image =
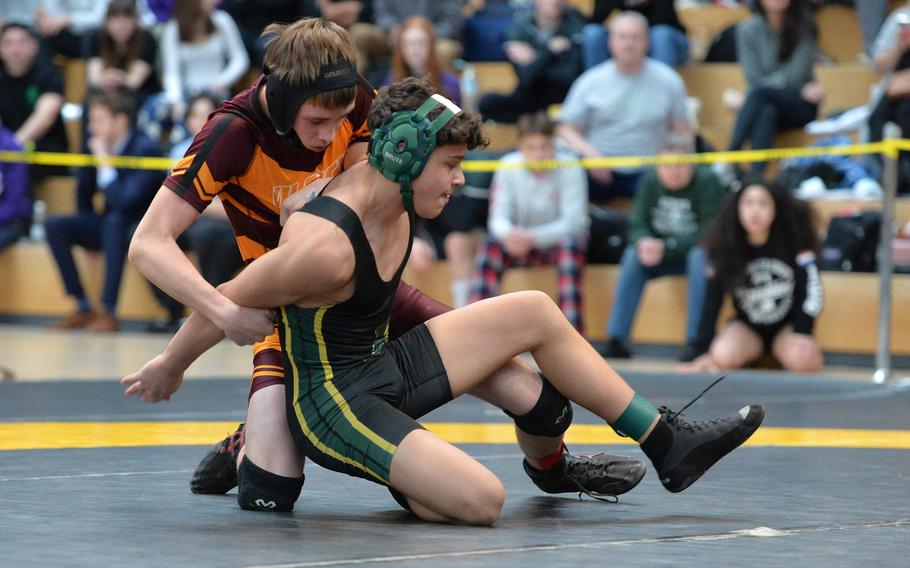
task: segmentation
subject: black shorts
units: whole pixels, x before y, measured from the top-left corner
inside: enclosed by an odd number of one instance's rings
[[[730,321],[737,321],[743,324],[757,335],[763,343],[765,353],[772,353],[774,340],[777,336],[789,323],[785,321],[777,324],[767,325],[755,325],[743,319],[732,317]]]
[[[419,325],[398,339],[388,343],[382,353],[365,361],[359,366],[327,380],[308,382],[307,378],[288,373],[286,384],[289,426],[295,441],[308,458],[325,468],[383,484],[389,483],[391,461],[397,447],[407,434],[423,427],[415,420],[453,399],[447,375],[434,341],[425,325]]]

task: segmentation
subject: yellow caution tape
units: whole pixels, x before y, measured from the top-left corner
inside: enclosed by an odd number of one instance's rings
[[[170,170],[176,165],[177,160],[161,157],[113,156],[101,159],[88,154],[80,154],[45,152],[26,152],[0,151],[0,162],[14,162],[41,165],[73,167],[98,166],[109,166],[119,168],[157,170]]]
[[[607,168],[635,168],[663,164],[697,164],[761,162],[789,158],[834,155],[856,155],[881,154],[895,158],[899,150],[910,150],[910,138],[872,143],[837,146],[784,148],[727,152],[713,152],[697,154],[680,154],[649,156],[633,156],[593,158],[573,160],[548,160],[536,162],[503,163],[498,160],[468,160],[463,163],[463,170],[467,172],[490,172],[500,169],[556,169],[568,167],[580,167],[588,169]],[[126,156],[113,156],[101,160],[89,154],[0,151],[0,162],[15,162],[42,165],[51,165],[71,167],[80,167],[106,165],[111,167],[170,171],[178,162],[170,158]]]

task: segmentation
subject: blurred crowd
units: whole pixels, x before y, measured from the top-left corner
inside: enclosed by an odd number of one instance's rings
[[[604,356],[631,357],[631,330],[648,281],[667,275],[687,276],[686,343],[678,358],[693,370],[741,367],[771,353],[786,368],[807,372],[823,364],[812,326],[822,307],[818,269],[819,233],[808,207],[792,195],[803,179],[767,181],[768,164],[755,162],[748,173],[725,163],[714,167],[673,164],[649,168],[547,168],[542,160],[682,154],[713,149],[700,135],[695,107],[677,70],[690,61],[691,40],[677,13],[692,0],[593,0],[586,16],[567,0],[299,0],[180,0],[0,0],[0,149],[66,152],[73,147],[63,120],[78,121],[80,152],[97,156],[183,156],[210,114],[221,102],[247,87],[261,70],[268,23],[320,16],[347,28],[360,54],[358,70],[376,89],[409,76],[428,77],[439,92],[492,123],[517,125],[517,146],[508,152],[474,156],[501,160],[503,167],[491,174],[473,174],[440,218],[421,223],[410,269],[427,271],[435,260],[447,259],[456,307],[497,294],[505,271],[516,266],[553,265],[558,274],[558,303],[573,326],[582,331],[583,271],[587,263],[608,260],[620,265]],[[104,167],[75,169],[1,162],[0,171],[0,250],[29,235],[44,234],[75,310],[55,328],[118,331],[117,302],[130,236],[164,180],[164,171]],[[727,150],[772,148],[778,133],[815,122],[826,93],[813,72],[821,60],[813,11],[823,3],[804,0],[755,0],[747,4],[751,15],[717,35],[708,59],[738,62],[745,77],[745,91],[724,93],[724,104],[735,117]],[[887,13],[887,1],[855,2],[870,65],[882,79],[861,122],[869,140],[880,140],[886,121],[910,130],[910,6]],[[224,210],[211,206],[183,237],[181,246],[196,253],[204,278],[215,286],[229,279],[242,265]],[[43,218],[33,189],[49,176],[70,174],[77,178],[74,213]],[[75,246],[102,253],[105,280],[99,306],[87,297],[72,251]],[[510,92],[481,92],[472,62],[509,61],[518,79]],[[86,97],[66,113],[61,61],[84,59]],[[184,307],[157,289],[153,291],[169,316],[150,325],[151,330],[174,331],[184,316]],[[838,163],[855,182],[878,187],[878,164]],[[732,299],[735,317],[719,323],[718,314],[725,295]],[[737,1],[709,2],[733,8]]]

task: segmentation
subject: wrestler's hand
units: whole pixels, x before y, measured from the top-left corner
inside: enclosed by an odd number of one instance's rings
[[[182,384],[185,369],[181,369],[171,366],[165,355],[158,355],[143,366],[140,370],[121,379],[120,383],[128,386],[123,393],[127,396],[139,396],[144,402],[152,403],[170,399],[171,395],[179,389]]]
[[[261,341],[274,332],[274,325],[275,319],[274,311],[270,309],[252,308],[243,307],[231,302],[232,306],[229,310],[228,314],[219,321],[214,323],[224,332],[226,338],[241,346],[254,344]]]

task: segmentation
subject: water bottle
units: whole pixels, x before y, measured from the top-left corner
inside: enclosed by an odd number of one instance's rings
[[[460,85],[462,98],[462,105],[466,111],[477,112],[478,108],[478,99],[479,95],[475,68],[470,63],[465,63],[462,70]]]
[[[45,227],[44,223],[46,217],[47,207],[45,202],[41,200],[36,200],[33,205],[33,215],[32,224],[30,228],[29,237],[32,242],[44,242],[46,239]]]

